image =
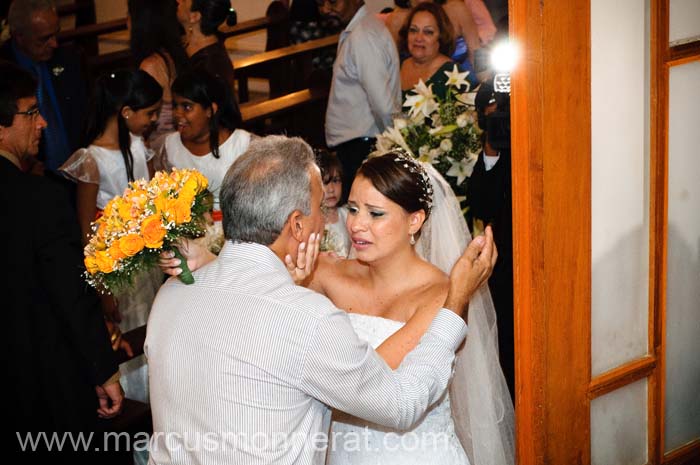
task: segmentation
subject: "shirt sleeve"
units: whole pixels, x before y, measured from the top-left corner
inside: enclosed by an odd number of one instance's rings
[[[301,389],[313,397],[332,407],[366,420],[399,430],[409,429],[421,418],[429,406],[440,398],[446,388],[451,377],[455,351],[466,335],[466,326],[463,320],[453,312],[443,309],[438,314],[419,344],[404,360],[399,368],[393,372],[388,366],[365,341],[360,340],[353,329],[346,312],[338,311],[321,320],[303,365],[301,377]]]
[[[100,174],[98,166],[92,155],[88,149],[83,148],[76,151],[58,170],[65,176],[75,182],[80,182],[100,185]]]
[[[400,111],[400,86],[398,80],[398,54],[387,31],[387,42],[374,33],[369,33],[360,38],[356,34],[349,36],[352,43],[352,54],[360,84],[366,93],[372,114],[380,132],[391,126],[393,114]]]

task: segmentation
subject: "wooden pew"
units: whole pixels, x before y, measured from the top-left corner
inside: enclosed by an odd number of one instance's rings
[[[89,70],[91,74],[96,75],[131,64],[131,54],[129,49],[98,55],[97,48],[98,36],[126,30],[126,18],[120,18],[114,20],[96,24],[83,25],[71,30],[61,31],[58,36],[59,43],[72,42],[81,47],[86,53]],[[240,22],[234,26],[221,25],[220,32],[223,39],[263,30],[267,30],[267,50],[288,45],[288,12],[280,0],[276,0],[270,3],[265,17]],[[74,3],[65,7],[65,13],[68,14],[78,8]]]
[[[304,87],[308,78],[304,70],[306,61],[313,53],[326,48],[337,46],[339,35],[334,35],[257,54],[234,61],[234,66],[238,88],[239,102],[244,103],[249,100],[248,78],[260,74],[261,70],[278,74],[282,77],[281,82],[276,85],[271,81],[270,86],[270,96],[274,98],[290,91],[294,91]]]

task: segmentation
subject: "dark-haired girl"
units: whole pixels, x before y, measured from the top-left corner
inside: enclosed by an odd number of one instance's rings
[[[162,100],[163,90],[156,80],[144,71],[121,70],[101,76],[97,81],[91,104],[85,138],[88,146],[75,152],[59,170],[77,183],[77,209],[83,240],[86,244],[91,233],[91,222],[114,196],[121,195],[129,182],[141,178],[150,179],[148,163],[154,154],[145,146],[142,136],[157,120]]]
[[[124,70],[106,74],[98,79],[92,101],[86,135],[88,146],[75,152],[59,170],[77,183],[77,210],[83,239],[86,243],[92,233],[91,223],[112,198],[123,193],[129,182],[139,179],[150,179],[150,161],[154,153],[146,148],[142,135],[157,122],[163,90],[155,79],[142,70]],[[102,299],[106,316],[124,332],[146,324],[152,302],[162,280],[162,274],[155,269],[135,275],[130,291],[115,295],[116,301],[107,296]],[[142,356],[121,365],[121,382],[128,398],[148,402],[147,379],[147,368]]]
[[[220,221],[219,192],[224,176],[231,165],[247,148],[251,137],[250,133],[239,128],[241,121],[240,115],[223,83],[206,72],[186,73],[177,78],[172,86],[174,98],[174,120],[177,131],[167,136],[157,162],[158,168],[193,168],[198,170],[209,180],[209,190],[213,193],[214,209],[213,220]]]
[[[172,0],[128,0],[128,23],[130,35],[130,47],[135,65],[149,74],[163,87],[163,102],[155,130],[150,134],[148,140],[152,142],[162,135],[173,131],[171,85],[178,74],[183,74],[189,65],[189,60],[182,45],[181,34],[175,11],[175,6]]]
[[[191,69],[200,70],[205,70],[226,83],[233,94],[235,83],[233,65],[223,44],[219,37],[218,28],[225,22],[230,25],[236,25],[236,11],[231,7],[230,0],[177,0],[177,18],[185,31],[185,50],[190,59]]]

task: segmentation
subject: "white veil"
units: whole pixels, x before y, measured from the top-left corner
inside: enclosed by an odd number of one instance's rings
[[[486,283],[470,299],[468,317],[469,331],[465,342],[457,354],[454,377],[450,386],[450,401],[457,434],[470,460],[471,465],[514,465],[514,410],[505,379],[500,366],[498,353],[496,312]],[[470,241],[471,237],[458,202],[450,186],[431,164],[421,163],[428,173],[433,189],[433,205],[430,216],[423,228],[415,247],[420,256],[449,274],[451,269]]]

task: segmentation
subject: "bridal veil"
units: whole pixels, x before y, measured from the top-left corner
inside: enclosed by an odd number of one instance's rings
[[[485,283],[475,294],[469,302],[468,321],[469,331],[465,342],[457,354],[454,375],[450,388],[450,398],[456,431],[472,465],[514,465],[514,411],[511,399],[499,361],[496,313],[487,285]],[[458,202],[450,186],[431,164],[422,163],[430,178],[433,189],[433,205],[429,219],[423,227],[420,238],[416,244],[416,250],[425,259],[449,274],[451,269],[470,241],[471,237]]]

